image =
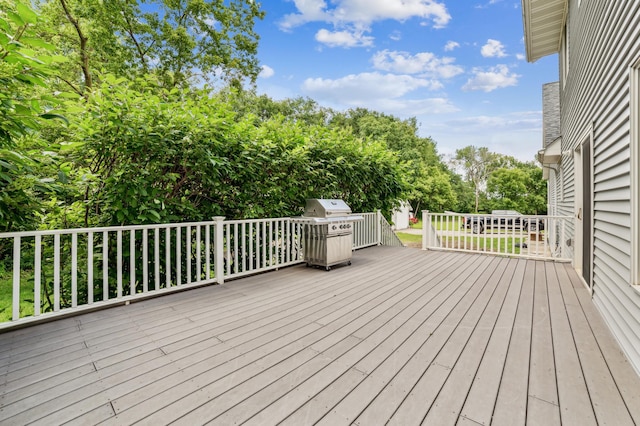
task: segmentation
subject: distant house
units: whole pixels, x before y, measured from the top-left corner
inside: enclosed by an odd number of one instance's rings
[[[592,293],[593,300],[634,367],[640,372],[640,77],[640,0],[522,0],[527,59],[531,62],[548,55],[559,53],[559,82],[543,86],[544,146],[538,156],[548,180],[549,214],[572,215],[577,219],[567,242],[573,250],[573,264]]]

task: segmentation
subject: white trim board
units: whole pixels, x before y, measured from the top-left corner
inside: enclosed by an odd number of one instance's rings
[[[630,125],[631,129],[630,140],[631,172],[631,234],[632,238],[631,245],[631,272],[630,283],[635,286],[640,286],[640,176],[640,80],[640,59],[629,69],[630,87]]]

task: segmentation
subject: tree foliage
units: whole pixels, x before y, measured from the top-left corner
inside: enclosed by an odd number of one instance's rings
[[[406,196],[415,212],[424,209],[435,211],[441,211],[452,208],[456,201],[456,197],[451,184],[452,180],[452,174],[443,163],[437,152],[436,144],[432,139],[418,136],[418,121],[414,118],[403,120],[396,117],[362,108],[358,108],[342,113],[335,113],[331,119],[330,125],[349,129],[358,136],[384,142],[406,168],[405,178],[410,188]]]
[[[464,171],[466,182],[473,190],[475,199],[475,211],[506,210],[516,210],[524,214],[546,214],[546,198],[547,190],[546,183],[542,178],[542,169],[533,162],[522,162],[513,157],[490,152],[487,148],[470,146],[457,150],[454,164]]]
[[[481,193],[485,190],[486,183],[489,176],[497,167],[498,156],[490,151],[485,147],[468,146],[457,150],[453,161],[455,166],[462,169],[467,181],[472,185],[475,196],[475,201],[474,210],[477,214],[479,210]]]
[[[33,226],[41,206],[38,194],[47,190],[45,184],[36,178],[34,170],[37,166],[42,153],[37,150],[31,151],[24,148],[24,138],[37,139],[37,132],[43,119],[62,118],[52,109],[59,101],[48,90],[47,80],[54,72],[55,67],[64,61],[63,57],[54,54],[55,48],[38,37],[36,29],[41,19],[28,4],[18,1],[2,1],[0,15],[0,215],[0,231],[24,229]]]
[[[225,99],[202,90],[166,90],[142,81],[132,83],[108,76],[91,96],[63,137],[71,150],[70,159],[77,167],[73,174],[84,195],[73,202],[84,207],[84,216],[75,217],[86,225],[151,223],[190,220],[208,220],[217,215],[239,218],[273,217],[297,215],[306,198],[343,198],[354,210],[367,211],[378,209],[390,210],[404,192],[401,166],[383,143],[360,139],[347,132],[304,123],[296,123],[277,117],[256,123],[254,116],[237,117]],[[79,212],[77,207],[69,210]]]
[[[90,91],[100,74],[111,74],[121,77],[133,78],[151,73],[157,75],[166,87],[184,87],[201,82],[223,81],[227,83],[241,84],[246,80],[254,82],[260,70],[257,55],[259,37],[253,28],[255,21],[264,17],[260,4],[251,0],[236,0],[231,2],[196,0],[148,0],[144,1],[126,0],[42,0],[41,8],[49,23],[42,28],[48,40],[61,48],[71,59],[59,77],[78,93],[85,95]]]
[[[544,211],[544,187],[537,167],[472,146],[460,151],[457,165],[466,171],[464,180],[444,164],[432,139],[420,136],[416,118],[403,119],[363,108],[337,112],[305,97],[278,101],[243,88],[255,80],[259,69],[256,56],[258,37],[253,30],[254,22],[265,15],[253,0],[222,1],[188,0],[40,0],[33,8],[24,0],[0,0],[0,205],[0,230],[20,230],[39,226],[46,228],[207,220],[219,215],[240,219],[297,215],[306,198],[342,198],[356,211],[382,210],[386,214],[402,200],[409,200],[415,210],[460,210],[498,206],[518,206],[523,212]],[[225,84],[214,92],[202,81]],[[43,119],[60,117],[61,111],[69,122]]]
[[[501,168],[494,171],[490,176],[487,183],[487,192],[491,209],[508,210],[516,210],[524,214],[541,214],[546,213],[546,187],[542,178],[542,173],[540,168],[532,164],[523,163],[519,163],[517,168]]]

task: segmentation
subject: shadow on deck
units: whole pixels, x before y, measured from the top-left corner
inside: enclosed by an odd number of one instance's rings
[[[87,314],[0,334],[0,423],[5,424],[130,424],[140,421],[146,424],[238,424],[363,424],[475,424],[518,425],[527,423],[554,424],[640,424],[640,380],[625,358],[592,303],[590,296],[568,264],[457,253],[378,247],[355,252],[353,265],[326,272],[300,266]]]

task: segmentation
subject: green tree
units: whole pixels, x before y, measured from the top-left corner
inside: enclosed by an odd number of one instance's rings
[[[462,170],[467,181],[471,183],[475,196],[474,212],[478,213],[479,209],[481,194],[485,190],[488,178],[492,171],[496,168],[498,157],[495,153],[490,152],[486,147],[467,146],[463,148],[456,150],[455,156],[453,162],[456,167]]]
[[[521,169],[511,169],[501,168],[492,172],[487,181],[487,193],[490,198],[491,209],[508,210],[516,210],[522,212],[526,207],[525,197],[527,189],[525,182],[527,178],[526,172]]]
[[[453,209],[456,203],[456,196],[451,184],[451,173],[438,155],[435,142],[430,138],[426,138],[418,136],[418,124],[415,118],[404,120],[382,113],[361,108],[357,108],[343,113],[336,113],[331,119],[331,126],[349,129],[358,136],[384,142],[395,154],[405,167],[405,178],[410,188],[406,196],[415,212],[425,209],[440,211],[448,209]]]
[[[347,131],[287,120],[280,116],[257,122],[251,113],[239,118],[224,95],[216,96],[205,90],[159,90],[150,80],[131,82],[107,75],[104,80],[90,95],[86,104],[62,138],[73,147],[70,157],[74,164],[72,177],[85,195],[74,200],[70,211],[77,212],[80,205],[84,210],[84,225],[147,223],[192,220],[207,220],[216,215],[224,215],[231,218],[253,218],[297,215],[307,197],[343,198],[356,210],[391,209],[406,190],[400,164],[383,143],[359,139]]]
[[[419,179],[414,180],[411,186],[411,191],[409,196],[415,213],[425,209],[435,212],[440,212],[454,209],[457,199],[451,183],[450,174],[435,166],[429,166],[424,171]]]
[[[500,156],[499,162],[509,166],[496,169],[490,175],[487,182],[487,201],[489,209],[510,210],[516,210],[524,214],[545,214],[547,190],[546,183],[542,177],[542,169],[533,162],[523,163],[512,157]]]
[[[543,178],[542,168],[532,163],[524,163],[528,165],[525,170],[527,177],[525,181],[525,185],[527,189],[526,194],[526,207],[521,211],[525,214],[547,214],[547,183]]]
[[[58,101],[49,91],[49,79],[54,73],[55,67],[65,59],[52,54],[54,47],[41,40],[36,32],[36,28],[41,18],[25,3],[18,1],[2,1],[0,12],[0,109],[0,230],[6,231],[22,229],[34,226],[36,215],[41,207],[38,193],[48,189],[35,175],[35,168],[38,162],[39,153],[31,153],[24,149],[23,138],[34,139],[43,119],[60,117],[51,109]]]
[[[246,80],[254,82],[260,70],[257,58],[258,35],[253,28],[255,20],[265,17],[259,3],[249,0],[224,1],[186,0],[151,0],[140,2],[132,0],[43,0],[40,7],[49,21],[42,29],[50,42],[59,46],[71,59],[67,67],[62,70],[61,77],[77,93],[85,95],[93,86],[99,72],[132,78],[150,73],[158,75],[165,86],[172,87],[206,82],[210,83],[220,81],[240,85]]]
[[[257,95],[254,90],[244,90],[233,87],[227,87],[218,94],[226,99],[225,100],[233,105],[233,109],[237,114],[238,118],[242,118],[250,114],[254,116],[257,122],[262,122],[279,116],[288,121],[304,123],[310,125],[328,125],[335,112],[329,108],[322,107],[315,101],[309,98],[300,97],[291,99],[275,100],[265,95]]]

